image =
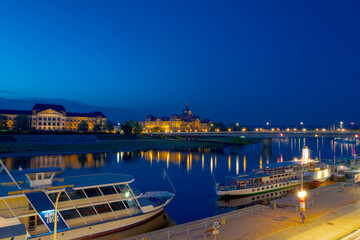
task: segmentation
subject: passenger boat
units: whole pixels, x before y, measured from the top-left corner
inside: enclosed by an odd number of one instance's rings
[[[215,188],[216,194],[221,197],[242,196],[247,196],[261,194],[287,188],[293,187],[301,184],[301,177],[302,171],[313,170],[317,164],[317,161],[309,159],[308,147],[304,146],[303,151],[303,156],[301,160],[297,160],[272,164],[264,165],[264,167],[260,169],[256,169],[250,175],[232,176],[226,176],[226,183],[216,183]]]
[[[0,192],[0,226],[15,227],[24,225],[27,239],[45,240],[54,238],[55,207],[57,197],[60,192],[57,213],[57,239],[83,239],[90,238],[124,230],[152,220],[164,212],[165,206],[170,203],[175,194],[168,192],[148,192],[144,194],[135,194],[130,185],[134,180],[133,176],[121,174],[108,173],[68,177],[61,179],[54,178],[56,172],[63,171],[60,167],[16,170],[7,173],[13,182],[1,183]]]
[[[321,166],[319,167],[315,167],[315,168],[304,172],[304,181],[306,181],[314,183],[321,183],[326,181],[330,179],[331,175],[331,170],[329,167]]]

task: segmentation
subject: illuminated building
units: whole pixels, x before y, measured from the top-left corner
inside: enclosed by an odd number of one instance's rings
[[[7,125],[11,130],[13,127],[15,118],[20,115],[24,115],[28,117],[30,122],[29,122],[31,130],[52,131],[78,131],[78,125],[83,121],[87,122],[89,131],[93,130],[95,123],[101,126],[102,130],[106,123],[106,118],[104,114],[100,112],[82,113],[76,113],[66,112],[65,108],[61,105],[35,104],[31,111],[15,110],[0,110],[0,115],[7,116]]]
[[[173,132],[180,131],[209,131],[211,122],[208,118],[201,121],[199,116],[196,116],[192,113],[187,104],[181,115],[175,114],[169,117],[165,117],[159,118],[155,117],[152,115],[147,116],[145,120],[142,124],[145,131],[155,132],[160,131],[164,132],[173,131]]]

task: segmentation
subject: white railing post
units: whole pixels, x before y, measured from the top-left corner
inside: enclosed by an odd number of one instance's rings
[[[168,231],[168,240],[170,239],[170,231]]]

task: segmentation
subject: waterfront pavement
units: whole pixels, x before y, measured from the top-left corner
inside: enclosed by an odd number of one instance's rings
[[[313,206],[307,208],[305,223],[301,223],[299,212],[295,210],[294,206],[298,205],[298,200],[295,196],[291,196],[284,199],[278,200],[278,207],[275,209],[268,207],[264,208],[264,211],[258,211],[239,218],[229,218],[224,225],[220,226],[219,233],[216,237],[217,240],[256,239],[272,240],[285,239],[338,239],[350,233],[360,227],[360,186],[356,184],[346,183],[344,189],[341,182],[335,184],[315,189],[309,191],[309,203],[313,203]],[[131,238],[129,239],[143,239],[145,236],[148,240],[153,239],[215,239],[215,236],[210,233],[204,234],[204,227],[197,230],[186,231],[186,226],[191,226],[196,223],[188,223],[183,225],[176,226],[168,230],[164,229],[159,231],[160,235],[155,232]],[[169,234],[164,234],[167,230]]]

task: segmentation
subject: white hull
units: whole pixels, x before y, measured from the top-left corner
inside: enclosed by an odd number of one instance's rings
[[[122,219],[109,221],[107,222],[71,229],[63,231],[57,233],[57,239],[61,240],[76,239],[84,239],[107,234],[114,232],[121,231],[126,229],[132,227],[150,220],[164,211],[163,206],[161,208],[149,213],[139,215]],[[53,234],[48,234],[41,236],[35,236],[32,238],[27,239],[51,240],[55,238]]]
[[[242,189],[228,190],[223,190],[225,191],[220,190],[216,190],[217,195],[222,196],[246,196],[258,194],[279,190],[285,188],[293,187],[300,184],[302,182],[299,180],[291,180],[293,181],[289,181],[280,183],[275,183],[264,186],[259,187]]]

